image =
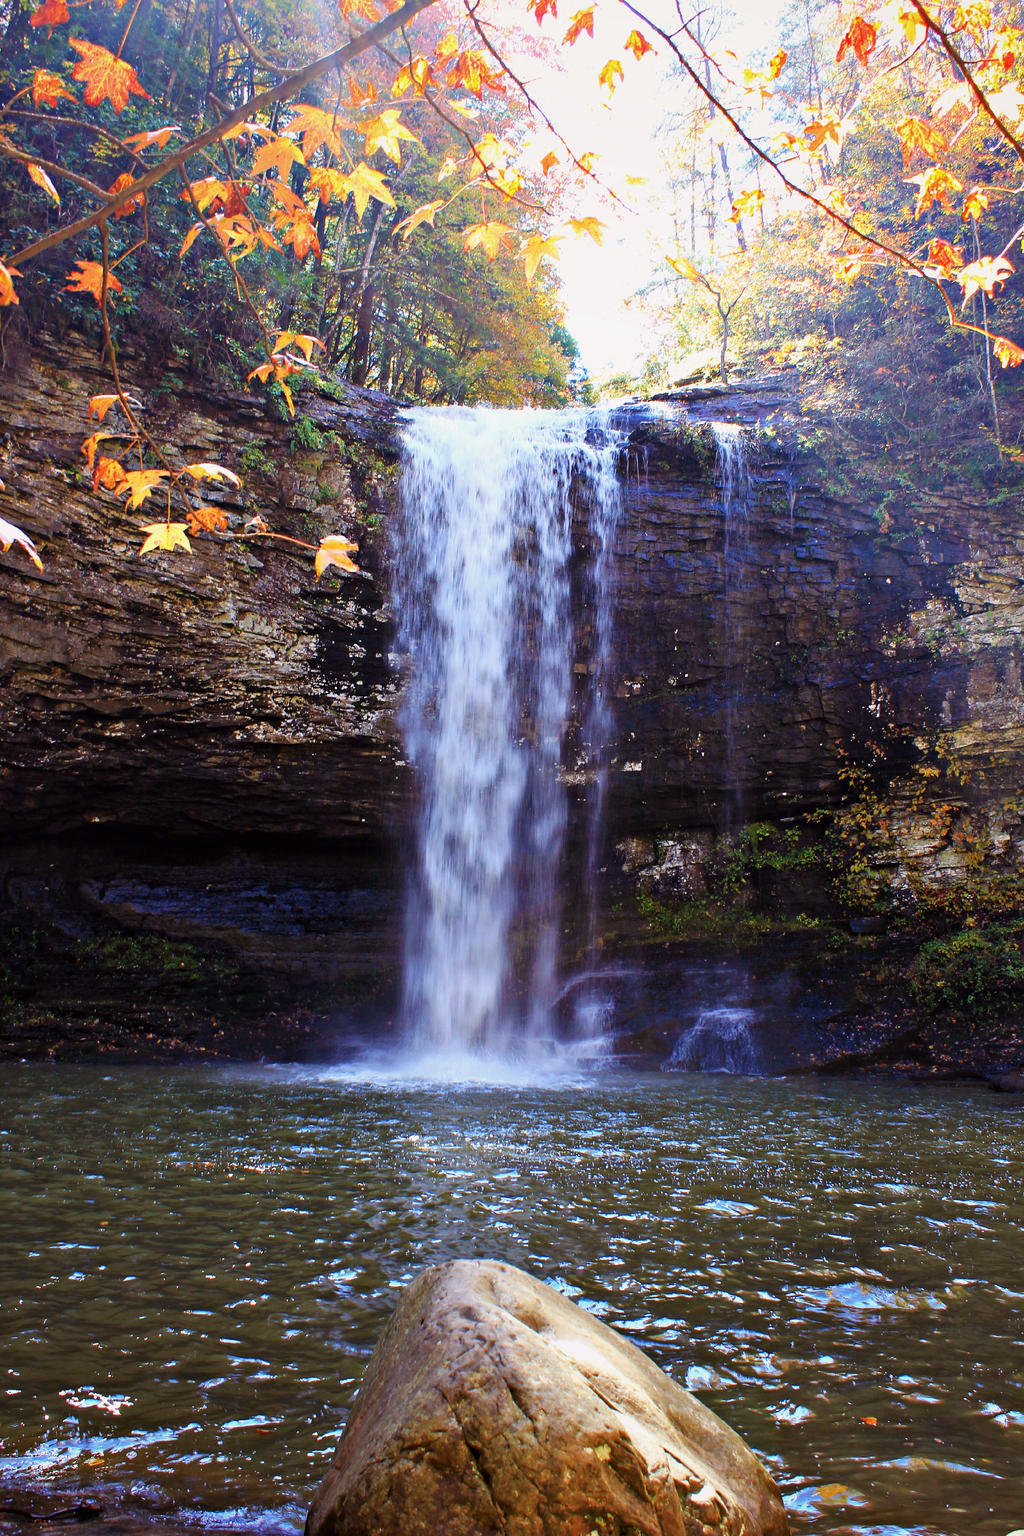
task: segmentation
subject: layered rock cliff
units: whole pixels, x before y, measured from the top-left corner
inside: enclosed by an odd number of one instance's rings
[[[268,540],[197,538],[193,556],[137,554],[144,515],[94,495],[79,452],[88,400],[105,378],[84,343],[65,340],[9,365],[0,397],[7,516],[40,542],[45,568],[41,577],[13,551],[0,558],[0,809],[5,829],[0,880],[17,943],[0,975],[9,1053],[37,1049],[63,1018],[76,1039],[118,1044],[139,1031],[241,1050],[255,1013],[271,1021],[248,1048],[292,1051],[323,1048],[325,1015],[336,1005],[379,1026],[392,1006],[402,899],[400,857],[412,797],[395,722],[399,683],[389,665],[388,528],[397,452],[395,404],[351,388],[300,398],[296,422],[278,420],[257,396],[211,391],[175,374],[147,380],[147,424],[186,461],[215,459],[239,470],[244,491],[222,499],[236,532],[255,510],[274,528],[314,543],[327,531],[358,539],[362,575],[314,580],[311,562]],[[616,554],[615,726],[606,871],[610,902],[637,882],[660,899],[694,897],[713,889],[716,852],[745,823],[795,826],[804,812],[841,804],[856,772],[886,792],[886,827],[871,849],[873,905],[973,878],[980,867],[1015,878],[1024,842],[1016,785],[1024,740],[1020,680],[1024,542],[1017,513],[954,494],[922,496],[912,519],[883,531],[873,507],[831,485],[821,463],[799,451],[793,424],[770,389],[625,410],[627,494]],[[740,535],[726,537],[711,420],[755,427]],[[836,909],[824,874],[806,859],[799,898],[812,910]]]

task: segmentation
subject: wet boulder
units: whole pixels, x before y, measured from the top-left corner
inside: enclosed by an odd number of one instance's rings
[[[642,1352],[552,1289],[509,1265],[492,1261],[459,1261],[426,1270],[408,1286],[374,1353],[331,1468],[320,1485],[306,1522],[306,1536],[742,1536],[784,1536],[789,1526],[777,1488],[745,1443],[714,1414],[652,1364]]]

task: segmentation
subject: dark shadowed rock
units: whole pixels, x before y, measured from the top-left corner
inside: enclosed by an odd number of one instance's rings
[[[372,1358],[333,1464],[317,1492],[306,1526],[306,1536],[706,1536],[784,1536],[790,1527],[775,1485],[740,1437],[609,1328],[531,1276],[496,1261],[459,1261],[425,1271],[407,1288]]]

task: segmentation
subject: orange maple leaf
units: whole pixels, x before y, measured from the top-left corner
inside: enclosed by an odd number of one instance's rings
[[[139,151],[146,148],[154,147],[165,148],[171,137],[182,132],[177,125],[169,125],[158,129],[127,136],[123,142]]]
[[[51,28],[56,25],[71,21],[66,0],[45,0],[29,18],[29,24],[34,27],[46,26]]]
[[[478,50],[466,50],[459,54],[450,67],[447,76],[447,83],[454,87],[462,87],[481,99],[484,87],[502,94],[504,90],[500,74],[492,70],[485,55]]]
[[[837,62],[841,61],[847,49],[851,47],[861,65],[866,67],[870,56],[874,50],[877,42],[877,29],[858,15],[852,22],[841,42],[836,56]]]
[[[563,39],[563,44],[573,45],[584,32],[593,39],[594,15],[594,7],[591,6],[575,13],[570,20],[570,24]]]
[[[904,168],[910,165],[916,152],[920,152],[930,160],[938,160],[948,147],[946,138],[941,132],[916,117],[909,117],[898,125],[896,130],[900,140]]]
[[[634,29],[630,33],[625,42],[625,48],[632,52],[637,61],[641,60],[648,52],[655,52],[652,46],[640,32]]]
[[[543,158],[540,163],[540,167],[544,175],[547,176],[553,168],[560,163],[558,155],[550,150]]]
[[[375,85],[370,81],[365,86],[354,80],[349,80],[349,95],[354,106],[358,108],[371,104],[376,101],[378,93]]]
[[[955,278],[963,267],[963,252],[944,239],[934,239],[929,243],[928,254],[928,263],[925,269],[929,275],[947,279]]]
[[[88,417],[95,415],[98,422],[102,422],[110,409],[119,400],[119,396],[115,393],[93,395],[89,402]]]
[[[56,108],[59,98],[66,98],[73,101],[77,101],[76,95],[67,88],[59,75],[46,69],[37,69],[33,75],[32,88],[32,99],[35,107],[42,103]]]
[[[971,219],[978,220],[989,207],[989,196],[978,187],[974,187],[968,193],[964,201],[961,218],[963,223]]]
[[[127,106],[130,95],[138,95],[148,100],[150,96],[141,85],[133,67],[117,57],[105,48],[82,39],[70,38],[68,43],[82,56],[72,71],[72,78],[85,82],[84,100],[86,105],[97,106],[107,99],[118,114]]]
[[[996,337],[994,343],[994,351],[1003,368],[1019,366],[1024,360],[1024,350],[1006,337]]]
[[[70,279],[62,291],[82,292],[92,294],[98,304],[102,304],[103,276],[103,268],[101,264],[90,260],[80,259],[76,264],[77,270],[70,273]],[[117,293],[122,291],[122,283],[111,273],[107,274],[107,289],[108,297],[112,297]]]
[[[138,193],[120,205],[112,216],[116,219],[130,215],[135,210],[144,206],[146,202],[146,193]],[[122,172],[108,190],[111,195],[116,195],[131,185],[135,178],[131,172]]]
[[[541,25],[546,15],[550,14],[553,19],[557,19],[557,0],[530,0],[529,7],[532,11],[538,24]]]
[[[209,505],[205,505],[188,511],[189,531],[194,534],[201,532],[226,531],[228,527],[228,516],[222,508]]]
[[[96,462],[93,478],[93,490],[97,490],[101,485],[108,489],[116,491],[125,479],[125,473],[120,462],[109,457],[100,456]]]

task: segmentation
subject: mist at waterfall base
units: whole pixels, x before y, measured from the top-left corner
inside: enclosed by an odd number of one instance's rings
[[[611,718],[606,687],[611,648],[610,552],[620,509],[620,437],[598,412],[445,408],[410,411],[405,421],[399,513],[392,548],[397,661],[405,686],[400,725],[419,800],[408,871],[399,1049],[388,1058],[361,1062],[360,1070],[414,1078],[507,1082],[575,1072],[602,1060],[607,999],[595,961],[597,930],[595,890],[602,830]],[[569,970],[562,953],[568,891],[574,896],[577,953]],[[570,785],[576,798],[578,830],[569,854]]]

